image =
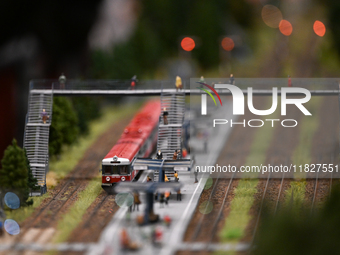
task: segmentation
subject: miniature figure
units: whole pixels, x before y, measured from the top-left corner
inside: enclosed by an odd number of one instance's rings
[[[147,182],[151,182],[152,180],[150,176],[147,176]]]
[[[44,108],[41,114],[41,117],[44,124],[46,124],[46,122],[49,118],[49,117],[46,111],[45,110]]]
[[[290,75],[288,75],[288,87],[292,87],[292,84]]]
[[[65,89],[66,78],[63,72],[59,78],[60,89]]]
[[[173,155],[173,159],[172,157],[173,160],[177,160],[177,156],[178,156],[177,150],[176,149]]]
[[[186,157],[188,153],[186,149],[184,148],[182,151],[182,157],[185,158]]]
[[[162,232],[161,228],[157,227],[155,227],[152,231],[152,242],[154,246],[160,246],[162,242]]]
[[[163,110],[163,121],[164,125],[168,125],[168,118],[167,120],[168,116],[168,113],[165,107]]]
[[[163,159],[163,155],[161,151],[162,150],[158,150],[157,154],[156,155],[156,159]]]
[[[160,203],[160,208],[163,208],[164,207],[163,203],[164,205],[165,199],[164,197],[165,197],[163,192],[162,194],[161,192],[159,201]]]
[[[195,167],[194,171],[195,181],[194,183],[197,183],[198,181],[197,176],[198,178],[198,171]]]
[[[133,242],[131,241],[126,229],[124,227],[121,232],[121,240],[120,238],[121,244],[121,248],[124,250],[135,250],[139,249],[139,245],[135,242]]]
[[[176,76],[176,85],[175,83],[176,87],[176,91],[178,91],[178,89],[183,89],[182,81],[180,77],[178,76]]]
[[[141,204],[140,197],[139,199],[139,194],[136,190],[133,195],[134,197],[133,211],[135,211],[135,207],[137,206],[137,211],[139,211],[139,204]]]
[[[137,81],[137,77],[135,74],[131,79],[131,85],[130,83],[131,87],[131,90],[134,90],[135,88],[136,83],[138,80]]]
[[[181,159],[182,157],[181,150],[178,150],[177,153],[177,159]]]
[[[165,215],[164,218],[164,222],[167,227],[169,227],[171,223],[171,217],[167,215]]]
[[[179,180],[177,171],[176,170],[174,174],[175,180],[175,182],[178,182]]]
[[[235,81],[234,80],[233,74],[230,74],[229,84],[230,84],[234,85]]]
[[[202,77],[201,75],[200,80],[199,82],[204,83],[205,83],[205,80],[203,76]]]
[[[205,80],[203,76],[201,76],[199,82],[201,83],[205,83]],[[204,85],[200,84],[200,87],[203,88],[203,86]]]
[[[178,200],[181,201],[181,191],[180,188],[177,192],[177,202]]]
[[[170,198],[170,192],[168,191],[166,191],[164,195],[165,197],[165,204],[168,205],[168,202]]]

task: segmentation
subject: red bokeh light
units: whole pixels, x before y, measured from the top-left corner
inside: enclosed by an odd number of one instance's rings
[[[326,27],[325,26],[322,22],[317,20],[317,21],[314,22],[313,29],[316,34],[321,37],[323,37],[326,31]]]
[[[195,47],[195,42],[192,38],[188,37],[186,37],[182,39],[181,44],[182,49],[186,51],[192,51]]]
[[[227,37],[223,38],[223,39],[221,43],[223,49],[227,51],[229,51],[233,50],[234,46],[235,46],[234,42],[231,38]]]
[[[281,20],[279,24],[279,29],[280,31],[283,35],[287,36],[291,35],[291,34],[293,30],[293,28],[290,22],[286,20]]]

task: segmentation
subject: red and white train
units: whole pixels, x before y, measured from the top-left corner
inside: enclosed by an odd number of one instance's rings
[[[133,170],[132,164],[137,157],[150,157],[155,148],[157,141],[157,135],[159,118],[161,111],[160,101],[149,101],[134,117],[133,119],[126,128],[118,141],[109,152],[102,161],[102,186],[105,191],[109,193],[113,193],[114,184],[121,181],[132,181],[138,173],[138,170]]]

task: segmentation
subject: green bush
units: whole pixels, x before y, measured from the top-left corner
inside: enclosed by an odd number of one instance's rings
[[[2,166],[2,169],[0,169],[0,187],[4,192],[11,191],[16,193],[20,197],[22,205],[29,205],[33,202],[27,201],[29,197],[28,176],[27,162],[24,150],[17,145],[17,141],[13,138],[12,145],[8,146],[4,153],[4,156],[1,162]]]
[[[252,254],[274,254],[278,255],[288,254],[292,255],[297,254],[340,254],[340,246],[337,244],[340,239],[340,219],[339,215],[340,209],[340,187],[338,184],[332,191],[331,196],[319,210],[315,214],[311,214],[311,209],[306,207],[297,212],[288,206],[284,209],[275,217],[267,211],[263,216],[262,222],[255,244],[256,248]]]
[[[72,104],[75,111],[77,115],[78,121],[78,125],[80,134],[84,134],[84,135],[88,134],[89,130],[89,123],[91,120],[99,118],[101,113],[100,111],[100,107],[99,98],[87,97],[74,97],[70,100],[72,100]]]
[[[55,97],[53,100],[53,104],[52,123],[50,128],[49,145],[49,151],[50,155],[59,155],[61,152],[63,144],[70,145],[76,141],[79,133],[78,120],[77,115],[73,107],[71,102],[68,98],[60,97]]]

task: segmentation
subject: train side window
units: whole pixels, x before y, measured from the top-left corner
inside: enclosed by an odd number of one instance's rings
[[[113,168],[109,165],[103,165],[102,168],[102,173],[105,174],[111,174],[111,168]]]
[[[129,173],[128,169],[129,171],[129,166],[128,165],[125,165],[121,166],[120,170],[120,174],[125,175],[123,174],[128,174]]]
[[[113,174],[119,174],[119,166],[113,166]]]

